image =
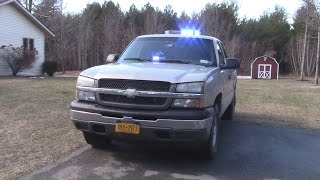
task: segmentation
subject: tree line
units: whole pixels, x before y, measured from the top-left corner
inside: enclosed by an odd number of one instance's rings
[[[127,12],[122,11],[119,5],[107,0],[102,4],[95,2],[88,5],[82,12],[75,14],[69,14],[64,12],[62,0],[39,0],[35,3],[31,0],[21,0],[35,16],[55,33],[56,38],[46,38],[46,61],[57,61],[60,71],[73,70],[83,70],[90,67],[103,64],[109,53],[120,53],[124,50],[131,40],[140,35],[147,34],[162,33],[166,30],[174,30],[186,25],[195,25],[201,29],[202,34],[217,37],[225,44],[229,56],[238,58],[241,62],[240,74],[250,75],[250,65],[256,57],[266,55],[274,57],[280,65],[280,73],[291,73],[297,75],[303,80],[307,76],[314,76],[318,73],[319,55],[319,11],[316,0],[304,0],[303,6],[299,8],[294,18],[294,22],[291,26],[288,22],[287,14],[283,7],[276,6],[274,11],[264,13],[259,19],[243,19],[239,17],[238,10],[239,8],[237,2],[209,3],[200,11],[188,16],[184,11],[178,16],[170,5],[166,6],[164,10],[154,7],[148,3],[139,9],[133,4]]]

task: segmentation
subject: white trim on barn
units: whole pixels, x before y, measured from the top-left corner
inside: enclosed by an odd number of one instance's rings
[[[250,73],[251,79],[253,79],[252,75],[253,73],[253,69],[252,71],[253,67],[253,63],[251,63],[251,72]]]

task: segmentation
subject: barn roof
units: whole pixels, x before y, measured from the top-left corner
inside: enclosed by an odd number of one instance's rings
[[[35,25],[48,35],[52,37],[55,37],[54,33],[47,27],[42,23],[26,9],[21,3],[16,0],[0,0],[0,7],[5,5],[9,4],[13,6],[19,11],[23,14]]]
[[[274,60],[278,65],[279,67],[279,64],[275,58],[268,56],[264,55],[264,56],[257,57],[252,63],[253,65],[255,63],[257,59],[263,58],[266,57]]]

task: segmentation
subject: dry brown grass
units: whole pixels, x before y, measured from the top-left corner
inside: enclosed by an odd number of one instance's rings
[[[75,85],[76,79],[55,79],[51,78],[41,79],[17,78],[19,79],[0,79],[0,122],[1,126],[0,131],[0,179],[12,179],[18,176],[22,173],[28,172],[40,166],[50,163],[84,144],[84,142],[80,132],[75,129],[69,119],[69,105],[75,94]]]
[[[260,124],[266,124],[274,126],[280,126],[300,128],[320,129],[320,86],[312,86],[310,81],[301,82],[294,79],[281,79],[279,80],[242,80],[238,81],[238,95],[237,113],[235,117],[236,121]]]
[[[71,151],[85,144],[82,137],[81,133],[74,128],[69,118],[69,103],[74,99],[76,78],[49,78],[41,79],[19,78],[15,79],[11,78],[0,78],[0,122],[1,126],[0,131],[0,179],[12,179],[24,173],[30,172],[36,168],[52,162],[65,155]],[[238,96],[237,113],[234,120],[241,122],[261,124],[268,124],[274,126],[279,126],[305,128],[320,129],[320,87],[310,86],[310,82],[303,82],[287,79],[278,81],[238,80]]]

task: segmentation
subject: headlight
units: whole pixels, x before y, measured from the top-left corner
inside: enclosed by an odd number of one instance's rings
[[[76,99],[86,101],[93,101],[93,103],[96,99],[95,98],[95,93],[92,92],[80,91],[77,90],[76,93]],[[81,76],[79,76],[77,82],[77,86],[84,87],[95,87],[95,83],[94,79],[89,78]]]
[[[89,78],[81,76],[79,76],[77,82],[77,86],[88,87],[93,87],[95,86],[94,79]]]
[[[197,82],[193,83],[190,83],[178,84],[176,91],[178,92],[185,93],[203,93],[203,89],[204,83],[202,82]]]
[[[173,105],[173,107],[184,108],[204,108],[204,99],[200,98],[202,99],[175,99]]]
[[[95,93],[91,92],[77,91],[76,94],[76,99],[86,101],[93,101],[94,103],[95,99]]]

